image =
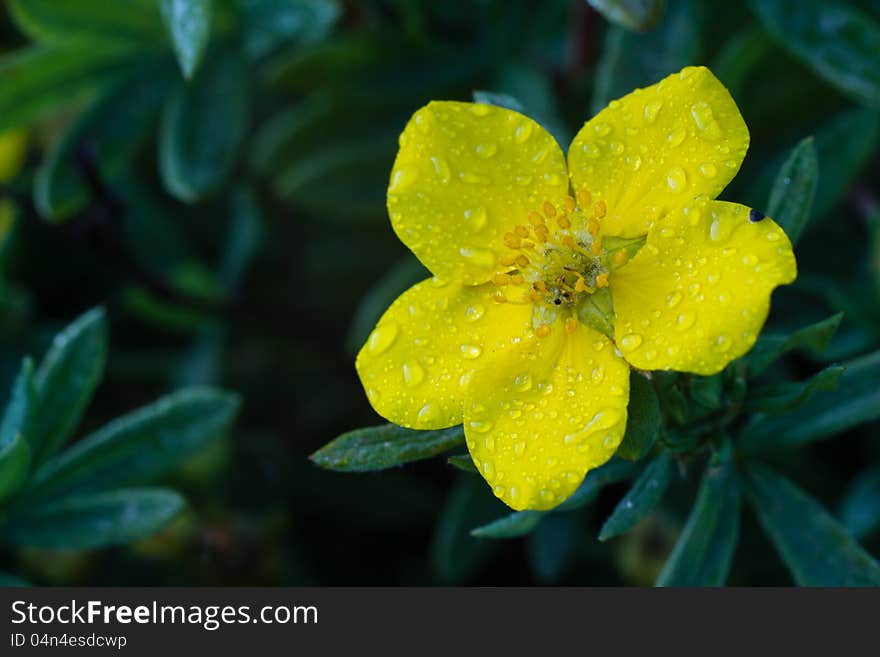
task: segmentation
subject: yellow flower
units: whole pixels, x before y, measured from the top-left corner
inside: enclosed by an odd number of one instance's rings
[[[708,69],[691,67],[614,102],[585,124],[569,148],[568,163],[552,137],[534,121],[514,111],[483,104],[432,102],[415,113],[402,134],[388,189],[388,208],[395,233],[435,275],[403,293],[384,314],[357,357],[357,369],[371,404],[382,417],[409,428],[436,429],[463,423],[467,444],[475,465],[499,498],[515,509],[551,509],[572,494],[589,470],[609,460],[623,438],[627,416],[629,366],[647,370],[679,370],[708,376],[751,349],[766,318],[772,289],[795,279],[796,265],[788,237],[774,221],[743,205],[713,200],[737,173],[749,143],[749,132],[730,94]]]
[[[0,183],[7,183],[16,177],[22,168],[26,154],[28,135],[27,130],[10,130],[0,134]]]

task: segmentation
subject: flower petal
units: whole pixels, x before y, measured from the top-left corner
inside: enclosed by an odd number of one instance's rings
[[[516,112],[491,105],[454,102],[432,102],[415,113],[402,134],[388,189],[388,209],[393,227],[400,238],[436,277],[476,284],[487,281],[495,271],[498,258],[506,253],[503,236],[518,224],[525,224],[529,211],[538,209],[544,200],[556,200],[566,195],[568,188],[565,159],[554,139],[534,121]]]
[[[629,367],[616,353],[611,342],[596,331],[578,324],[573,334],[567,334],[558,321],[549,337],[526,340],[475,374],[469,400],[465,407],[465,435],[474,463],[498,497],[514,509],[548,509],[560,504],[576,490],[589,470],[606,462],[613,454],[623,437],[626,421],[629,384]]]
[[[611,286],[615,315],[615,339],[626,359],[634,366],[645,369],[672,369],[706,375],[716,373],[752,347],[768,313],[771,292],[779,285],[792,282],[796,276],[796,264],[789,239],[775,221],[739,204],[699,199],[670,216],[651,229],[645,245],[632,261],[611,276]]]
[[[475,369],[496,353],[512,345],[511,340],[531,333],[531,307],[519,304],[497,303],[489,298],[495,290],[492,286],[464,287],[459,284],[446,284],[435,278],[418,283],[398,297],[381,318],[357,356],[356,367],[368,397],[375,410],[387,420],[409,428],[430,429],[449,427],[461,423],[464,393]]]
[[[634,237],[646,234],[651,223],[695,196],[704,195],[714,198],[724,189],[738,171],[749,145],[749,133],[736,105],[727,90],[707,68],[690,66],[648,88],[638,89],[609,105],[584,125],[573,141],[568,156],[571,180],[575,191],[585,188],[606,203],[608,213],[603,221],[603,231],[611,236]]]

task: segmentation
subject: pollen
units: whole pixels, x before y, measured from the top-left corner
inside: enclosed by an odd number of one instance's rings
[[[583,277],[578,277],[574,287],[575,291],[579,293],[588,291],[589,289]]]
[[[599,256],[602,251],[602,244],[601,239],[596,238],[598,239],[594,239],[590,245],[590,251],[591,255],[595,256]]]
[[[508,274],[500,273],[494,275],[492,280],[495,285],[500,287],[508,285],[512,279]]]
[[[567,229],[571,227],[571,222],[568,217],[564,215],[560,215],[557,219],[557,223],[561,229]]]
[[[619,266],[623,264],[627,261],[627,255],[625,251],[621,250],[615,253],[613,257],[613,263]]]
[[[607,212],[607,208],[606,204],[602,199],[596,202],[594,209],[594,216],[598,219],[605,217]]]
[[[537,212],[533,210],[529,212],[528,216],[528,220],[530,224],[536,227],[543,226],[545,221],[543,217]]]
[[[520,237],[511,232],[504,234],[504,241],[505,245],[512,249],[519,249],[522,245],[522,241]]]
[[[608,280],[608,274],[604,272],[596,275],[596,284],[598,288],[603,288],[607,287],[609,283]]]
[[[529,258],[524,255],[520,255],[515,258],[514,262],[518,267],[523,268],[529,265],[530,261]]]
[[[592,196],[590,192],[585,188],[584,188],[577,191],[577,202],[580,207],[585,209],[591,205],[592,200]]]
[[[526,238],[529,237],[530,233],[529,229],[523,225],[517,225],[514,229],[515,233],[522,238]]]
[[[546,324],[542,324],[535,329],[535,335],[539,338],[545,338],[549,336],[551,332],[551,327]]]
[[[567,333],[572,334],[577,330],[578,324],[578,320],[573,318],[567,318],[565,324],[565,328]]]
[[[565,196],[564,202],[565,210],[569,213],[573,213],[576,209],[577,205],[575,199],[570,196]]]
[[[556,215],[556,209],[554,205],[548,201],[544,201],[542,208],[543,212],[546,217],[551,218]]]
[[[594,218],[590,218],[587,223],[587,227],[588,231],[591,235],[596,236],[599,234],[601,227],[598,220]]]

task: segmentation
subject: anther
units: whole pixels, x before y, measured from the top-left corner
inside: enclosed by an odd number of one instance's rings
[[[591,255],[596,256],[600,255],[602,250],[602,243],[600,238],[595,238],[592,242],[590,246],[590,251]]]
[[[596,276],[596,284],[598,288],[604,288],[608,286],[608,274],[603,272]]]
[[[578,278],[575,284],[575,288],[574,288],[576,292],[584,292],[588,291],[588,287],[585,281],[582,277],[578,277]]]
[[[515,285],[523,285],[525,281],[523,275],[519,274],[515,274],[510,277],[510,282]]]
[[[556,215],[556,209],[554,205],[548,201],[544,201],[542,208],[543,212],[546,217],[551,218]]]
[[[527,238],[530,233],[529,229],[523,225],[518,225],[514,227],[514,232],[519,236],[523,238]]]
[[[557,223],[560,228],[567,229],[571,227],[571,223],[567,216],[561,214],[557,219]]]
[[[596,202],[594,209],[594,216],[600,219],[604,217],[607,212],[607,208],[606,204],[602,199]]]
[[[592,199],[591,193],[586,189],[584,188],[577,191],[577,200],[578,204],[581,208],[585,209],[590,206]]]
[[[529,223],[536,227],[544,225],[544,218],[537,212],[533,210],[528,213],[528,219]]]
[[[517,249],[521,247],[521,238],[513,233],[509,232],[503,236],[505,245],[513,249]]]
[[[493,275],[493,283],[497,286],[505,286],[510,283],[511,279],[510,275],[502,273]]]
[[[503,303],[507,302],[507,298],[504,294],[500,293],[499,293],[492,296],[492,300],[496,302],[497,303]]]
[[[599,234],[601,227],[597,219],[594,218],[590,218],[587,223],[588,232],[592,235],[595,236]]]
[[[613,261],[615,265],[621,265],[625,263],[627,259],[627,255],[624,250],[620,250],[615,253],[613,257]]]
[[[573,318],[568,318],[565,323],[565,327],[566,331],[570,334],[574,333],[577,329],[578,325],[578,320]]]
[[[524,255],[520,255],[516,257],[514,262],[518,267],[523,268],[529,265],[529,258]]]
[[[546,324],[542,324],[535,329],[535,335],[539,338],[544,338],[550,335],[551,331],[551,327]]]
[[[564,204],[566,211],[570,213],[574,212],[577,206],[575,199],[570,196],[566,196],[564,200]]]

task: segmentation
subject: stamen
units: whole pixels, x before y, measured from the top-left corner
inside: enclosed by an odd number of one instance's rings
[[[567,216],[561,214],[557,219],[557,223],[560,228],[567,229],[571,227],[571,223]]]
[[[607,212],[607,208],[606,204],[602,199],[596,202],[594,209],[594,216],[599,219],[604,218]]]
[[[529,229],[523,225],[517,225],[514,229],[515,233],[521,237],[525,238],[529,237],[530,233]]]
[[[519,256],[504,256],[499,259],[499,264],[505,267],[511,267],[515,265],[518,261]]]
[[[604,272],[596,276],[596,284],[598,288],[604,288],[608,286],[608,274]]]
[[[494,275],[492,280],[495,285],[500,287],[505,286],[509,284],[511,279],[510,275],[503,273],[499,273]]]
[[[551,332],[551,327],[546,324],[542,324],[535,329],[535,335],[539,338],[544,338],[549,336]]]
[[[593,256],[600,256],[602,249],[602,245],[601,238],[597,238],[593,240],[590,246],[590,251]]]
[[[566,211],[570,213],[574,212],[577,206],[575,199],[570,196],[565,196],[564,203]]]
[[[543,217],[539,213],[535,211],[530,211],[528,215],[528,219],[529,223],[536,227],[543,226],[545,221]]]
[[[620,250],[615,253],[613,257],[613,263],[618,266],[624,264],[627,259],[627,255],[624,250]]]
[[[556,209],[554,205],[548,201],[544,201],[542,208],[543,212],[546,217],[551,218],[556,215]]]
[[[529,258],[524,255],[520,255],[515,258],[514,262],[519,268],[524,268],[529,265],[530,261]]]
[[[503,237],[505,245],[512,249],[518,249],[522,246],[522,242],[520,238],[513,233],[509,232],[505,233]]]
[[[565,327],[566,331],[570,334],[576,332],[578,325],[578,320],[573,318],[568,318],[565,323]]]
[[[584,278],[579,276],[577,280],[574,288],[576,292],[585,292],[589,290]]]
[[[507,298],[504,294],[500,293],[498,293],[492,296],[492,300],[496,302],[497,303],[503,303],[507,302]]]
[[[599,234],[601,227],[597,219],[593,218],[590,218],[587,224],[588,232],[595,237]]]
[[[591,193],[585,187],[577,191],[577,200],[578,204],[581,208],[585,209],[591,205],[592,199]]]
[[[522,274],[516,274],[511,276],[510,277],[510,282],[515,285],[522,285],[526,282]]]

